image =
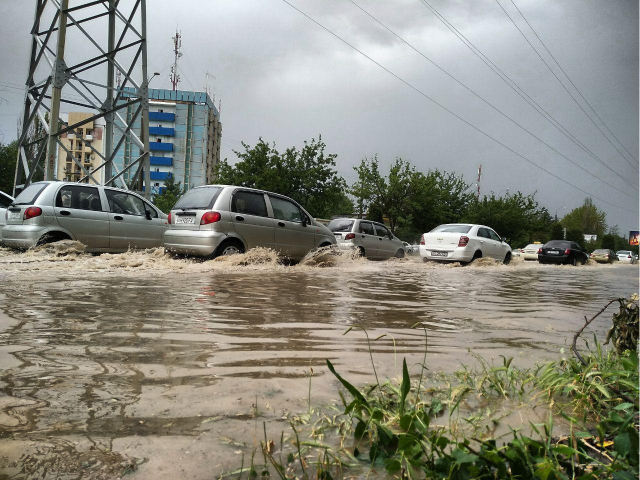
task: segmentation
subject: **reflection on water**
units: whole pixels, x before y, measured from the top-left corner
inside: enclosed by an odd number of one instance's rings
[[[313,400],[319,405],[337,399],[337,387],[323,365],[327,357],[359,384],[371,381],[366,336],[355,330],[343,336],[349,325],[362,325],[374,337],[388,335],[372,344],[378,373],[396,376],[396,355],[416,362],[424,348],[424,332],[410,329],[419,320],[429,332],[429,369],[452,371],[466,360],[469,347],[487,358],[504,355],[517,357],[520,365],[555,357],[584,315],[598,310],[611,297],[633,293],[639,270],[634,266],[553,267],[534,264],[484,265],[456,268],[421,263],[415,257],[403,261],[375,262],[347,257],[315,258],[289,268],[263,252],[253,258],[204,262],[166,257],[161,250],[94,257],[79,252],[48,250],[21,255],[0,250],[1,307],[7,318],[0,318],[0,471],[26,478],[57,475],[49,462],[67,450],[71,456],[98,451],[102,467],[86,467],[85,478],[108,478],[116,472],[109,467],[143,459],[134,478],[211,478],[211,474],[239,466],[238,445],[255,445],[265,420],[274,433],[282,430],[283,413],[305,409],[308,369],[314,367]]]

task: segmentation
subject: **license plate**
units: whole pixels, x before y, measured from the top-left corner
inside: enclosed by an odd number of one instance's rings
[[[549,251],[546,253],[553,255],[557,255],[560,253],[557,251]]]
[[[195,222],[195,216],[176,216],[176,224],[194,224]]]
[[[20,219],[21,217],[21,212],[15,212],[9,211],[8,215],[8,219]]]
[[[446,257],[448,256],[448,254],[447,252],[433,251],[431,252],[431,256]]]

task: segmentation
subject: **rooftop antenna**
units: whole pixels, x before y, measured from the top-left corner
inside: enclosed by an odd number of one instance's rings
[[[214,86],[213,93],[211,92],[211,88],[209,82],[211,78],[215,81],[216,77],[212,75],[207,71],[206,74],[205,92],[212,100],[215,105],[215,83]]]
[[[482,169],[482,165],[480,164],[478,167],[478,174],[476,186],[477,186],[477,198],[479,201],[480,195],[480,186]]]
[[[174,62],[171,68],[170,80],[172,85],[172,90],[176,92],[180,79],[178,72],[178,59],[182,56],[181,49],[182,43],[181,41],[182,37],[180,32],[176,28],[176,34],[172,39],[174,43]]]

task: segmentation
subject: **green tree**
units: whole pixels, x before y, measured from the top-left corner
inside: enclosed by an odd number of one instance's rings
[[[285,195],[297,201],[315,217],[329,218],[336,214],[350,214],[353,210],[353,204],[348,196],[346,183],[336,170],[336,154],[325,155],[326,146],[321,137],[317,141],[313,139],[309,142],[305,141],[301,151],[294,147],[289,148],[282,153],[277,151],[275,144],[270,144],[260,138],[257,144],[253,147],[243,142],[244,151],[234,151],[240,160],[232,166],[226,159],[218,163],[214,170],[215,179],[220,183],[243,186],[262,189]]]
[[[184,192],[180,184],[182,182],[175,182],[173,175],[169,175],[165,182],[164,188],[162,192],[154,197],[154,203],[159,209],[165,213],[169,213],[180,197]]]
[[[561,223],[557,222],[555,222],[551,225],[550,236],[550,240],[559,240],[564,239],[564,230]]]
[[[579,230],[587,234],[594,234],[601,238],[607,230],[606,217],[606,213],[598,209],[593,203],[592,198],[586,198],[582,206],[574,209],[565,216],[561,221],[562,225],[569,230]]]
[[[616,240],[615,235],[609,234],[605,234],[602,238],[601,248],[605,249],[616,250]]]
[[[17,146],[17,141],[14,141],[8,144],[0,144],[0,190],[8,194],[12,194],[13,188],[17,156],[18,151]]]
[[[501,197],[493,195],[484,197],[480,200],[476,200],[470,207],[465,217],[466,222],[486,225],[494,229],[500,235],[507,238],[508,242],[514,247],[523,246],[534,241],[546,241],[552,224],[552,218],[546,208],[540,207],[534,195],[525,195],[520,192],[514,194]]]
[[[584,234],[582,230],[578,229],[567,229],[566,238],[566,240],[575,242],[579,244],[582,248],[585,248],[585,243]]]

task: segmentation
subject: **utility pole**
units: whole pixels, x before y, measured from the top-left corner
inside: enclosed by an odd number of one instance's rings
[[[477,200],[479,200],[480,196],[480,186],[482,169],[482,165],[480,164],[478,167],[478,173],[476,187],[477,185]]]
[[[148,162],[149,150],[148,138],[142,141],[132,127],[148,104],[147,79],[146,69],[140,66],[140,58],[146,59],[147,44],[146,33],[145,0],[127,3],[114,0],[82,2],[78,5],[68,0],[31,0],[35,7],[35,17],[31,32],[31,46],[29,67],[25,82],[26,92],[22,121],[18,139],[18,152],[14,182],[14,192],[29,185],[36,171],[43,170],[46,181],[56,178],[55,159],[59,148],[81,173],[79,182],[91,181],[97,185],[96,172],[103,171],[102,182],[107,185],[117,184],[126,189],[143,189],[139,183],[125,183],[123,175],[132,167],[136,173],[132,178],[138,178],[142,165]],[[84,142],[82,148],[101,160],[98,165],[85,166],[60,139],[72,134]],[[99,119],[104,119],[106,127],[104,133],[105,152],[98,151],[82,133]],[[128,166],[114,164],[115,155],[126,138],[140,149],[140,156]],[[63,105],[91,112],[89,117],[74,124],[64,121],[60,116]],[[85,41],[88,48],[67,50],[67,37],[73,30],[74,42]],[[116,129],[122,134],[117,144],[113,144],[113,133]],[[116,90],[114,83],[114,76],[117,71],[122,81]],[[121,110],[129,108],[131,115],[121,115]],[[104,16],[109,21],[105,32]]]
[[[182,45],[181,42],[181,36],[180,32],[176,28],[176,34],[172,38],[174,42],[174,63],[171,68],[170,80],[172,85],[172,90],[176,92],[180,79],[178,72],[178,60],[182,55],[180,50]]]

